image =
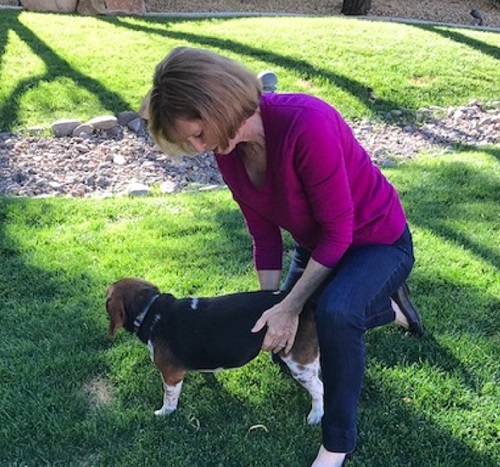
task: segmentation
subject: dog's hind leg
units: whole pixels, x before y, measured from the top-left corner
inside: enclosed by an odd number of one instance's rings
[[[323,405],[323,384],[319,376],[320,371],[319,356],[309,363],[301,364],[296,362],[291,355],[280,355],[281,359],[285,362],[289,369],[293,378],[310,393],[312,401],[312,408],[307,418],[308,424],[313,425],[320,422],[324,412]]]

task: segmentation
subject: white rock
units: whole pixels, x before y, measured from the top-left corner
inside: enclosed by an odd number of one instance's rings
[[[126,164],[126,160],[122,155],[118,154],[113,156],[113,163],[121,166]]]
[[[136,183],[132,183],[127,187],[127,191],[128,195],[133,196],[146,196],[151,195],[152,191],[151,190],[147,185],[140,183],[134,182]]]
[[[92,125],[95,129],[102,130],[108,130],[113,128],[117,126],[118,122],[117,118],[112,115],[104,115],[102,116],[94,117],[87,122],[88,125]]]
[[[204,185],[199,188],[200,191],[211,191],[221,189],[221,186],[219,185],[214,184],[210,184],[208,185]]]
[[[161,182],[160,189],[161,193],[164,194],[174,193],[177,189],[177,185],[175,182],[171,181],[166,181],[162,183]]]

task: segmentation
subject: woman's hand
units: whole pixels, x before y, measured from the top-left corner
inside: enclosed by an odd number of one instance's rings
[[[276,353],[284,350],[285,354],[289,352],[293,345],[298,327],[299,315],[305,305],[307,300],[318,286],[323,282],[331,271],[331,269],[324,266],[319,263],[312,258],[310,258],[303,274],[283,301],[264,312],[261,317],[252,328],[252,332],[258,332],[267,325],[268,329],[263,342],[262,349],[266,350],[270,350]],[[262,278],[267,280],[267,283],[271,283],[270,277],[273,285],[279,276],[274,274],[274,271],[263,271]]]
[[[289,308],[285,300],[264,312],[259,320],[255,324],[251,331],[258,332],[267,325],[268,328],[263,342],[262,349],[272,351],[276,353],[284,350],[285,354],[290,351],[294,343],[298,327],[300,310],[293,310]]]

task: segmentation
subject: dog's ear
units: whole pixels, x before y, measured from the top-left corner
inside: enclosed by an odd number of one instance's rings
[[[124,326],[125,318],[125,312],[123,300],[118,297],[112,296],[114,295],[108,292],[106,300],[106,309],[110,319],[109,330],[108,332],[109,336],[114,336],[118,329]]]

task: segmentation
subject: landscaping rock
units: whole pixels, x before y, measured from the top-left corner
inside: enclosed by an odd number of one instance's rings
[[[166,194],[174,193],[178,188],[176,183],[170,180],[167,180],[160,185],[160,189],[161,193]]]
[[[94,127],[91,125],[87,123],[83,124],[81,124],[76,127],[72,132],[72,136],[77,137],[89,137],[94,131]]]
[[[130,184],[127,189],[127,193],[131,196],[147,196],[152,194],[151,190],[147,185],[139,183],[133,182],[135,183]]]
[[[136,15],[144,15],[146,11],[145,3],[144,0],[107,0],[107,13],[110,14]]]
[[[118,120],[116,116],[110,115],[106,115],[102,116],[98,116],[93,118],[87,122],[88,125],[92,125],[96,130],[110,130],[118,125]]]
[[[34,11],[49,12],[70,13],[75,12],[78,0],[23,0],[22,5],[25,9]]]
[[[146,131],[139,134],[118,124],[109,130],[98,130],[85,137],[80,136],[52,138],[26,133],[15,134],[8,132],[0,133],[0,195],[7,196],[40,197],[52,196],[103,197],[120,194],[146,195],[152,192],[152,187],[159,187],[160,192],[167,193],[189,190],[205,190],[224,186],[213,156],[209,153],[193,157],[173,157],[165,155],[154,143]],[[435,107],[419,111],[417,121],[410,120],[407,111],[391,113],[391,122],[366,121],[350,122],[353,132],[378,166],[389,167],[414,158],[423,151],[445,154],[459,144],[475,146],[487,144],[500,144],[500,101],[486,105],[475,101],[466,106],[450,109]],[[79,121],[66,120],[58,123],[78,126]]]
[[[145,124],[143,119],[139,117],[137,117],[129,122],[127,125],[130,129],[136,133],[140,133],[145,131]]]
[[[124,111],[117,114],[117,118],[118,122],[121,126],[125,126],[131,121],[139,117],[138,113],[134,111]]]
[[[72,135],[72,133],[82,122],[78,120],[64,119],[62,120],[55,121],[51,126],[52,131],[55,137],[63,137]]]
[[[107,12],[106,2],[103,0],[79,0],[77,10],[77,12],[83,15],[105,15]]]

